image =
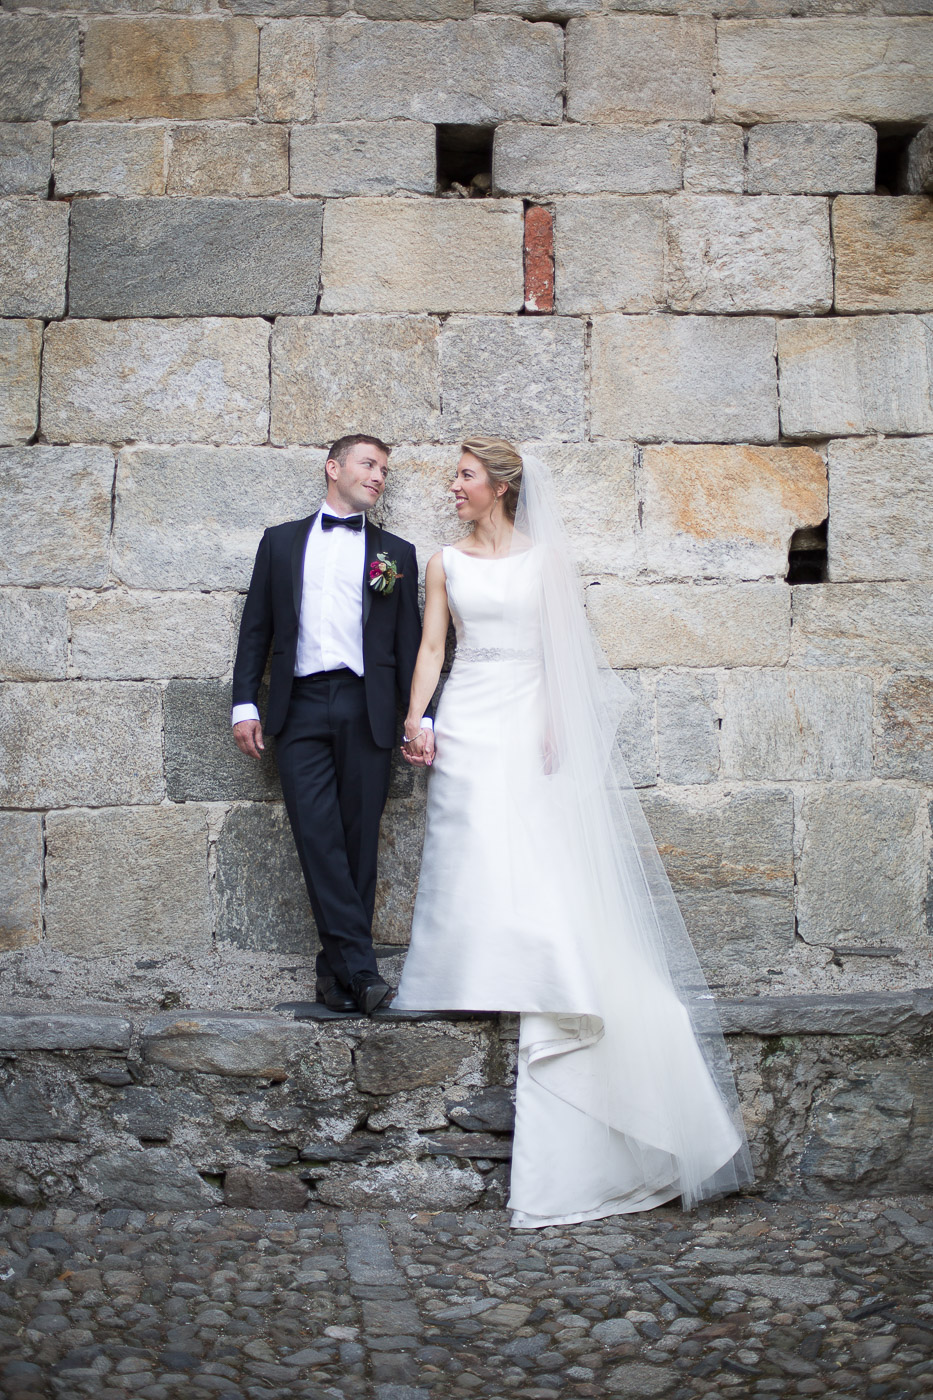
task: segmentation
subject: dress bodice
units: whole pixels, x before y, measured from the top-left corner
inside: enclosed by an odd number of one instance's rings
[[[503,659],[509,655],[536,656],[541,652],[540,567],[538,550],[532,549],[497,558],[481,558],[448,546],[443,551],[448,601],[456,632],[458,656],[462,659]]]

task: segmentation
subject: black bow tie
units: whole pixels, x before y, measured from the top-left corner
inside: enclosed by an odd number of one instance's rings
[[[339,527],[343,527],[359,533],[363,527],[363,515],[359,514],[346,517],[336,517],[322,513],[321,520],[322,530],[329,531]]]

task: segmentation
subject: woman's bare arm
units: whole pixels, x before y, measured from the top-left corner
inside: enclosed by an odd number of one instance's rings
[[[426,572],[426,591],[421,643],[415,664],[408,715],[405,722],[406,743],[402,751],[410,761],[419,767],[433,760],[434,744],[432,731],[421,730],[421,720],[436,688],[443,664],[450,616],[446,591],[446,579],[441,552],[437,552],[429,561]]]

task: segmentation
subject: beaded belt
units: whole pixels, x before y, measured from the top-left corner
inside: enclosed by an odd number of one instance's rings
[[[478,648],[457,645],[454,659],[474,662],[525,660],[533,661],[540,659],[541,655],[540,651],[489,647]]]

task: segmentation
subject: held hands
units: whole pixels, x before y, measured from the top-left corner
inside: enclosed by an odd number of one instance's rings
[[[236,743],[241,752],[256,759],[261,759],[264,747],[261,723],[259,720],[243,720],[233,726],[233,734]]]
[[[421,728],[417,722],[406,721],[405,728],[405,739],[401,747],[404,759],[412,766],[431,766],[435,755],[435,739],[433,730]]]

